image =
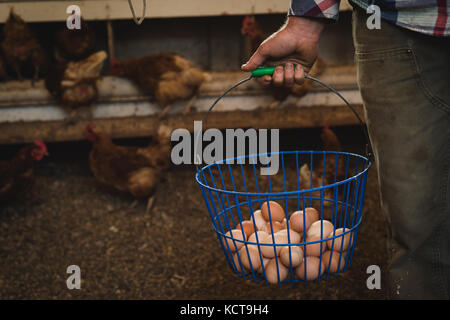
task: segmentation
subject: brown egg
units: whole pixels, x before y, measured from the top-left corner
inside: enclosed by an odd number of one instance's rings
[[[316,235],[320,236],[322,232],[323,238],[324,239],[326,239],[329,234],[334,231],[334,227],[332,223],[330,221],[326,220],[318,220],[311,224],[311,225],[307,232],[307,237],[311,236]],[[323,227],[323,231],[321,231],[322,229]]]
[[[254,219],[255,224],[258,231],[266,231],[267,233],[267,228],[266,224],[267,222],[263,217],[261,211],[262,210],[258,210],[253,213]],[[252,223],[253,221],[253,216],[251,219]]]
[[[266,258],[273,258],[277,255],[278,255],[280,251],[282,248],[282,246],[274,246],[273,244],[284,244],[288,243],[288,240],[286,235],[282,234],[273,234],[264,239],[261,243],[266,244],[271,244],[273,245],[261,245],[261,251]],[[273,239],[274,237],[275,241],[274,243]],[[276,250],[276,255],[275,253]]]
[[[286,227],[283,225],[284,224],[277,221],[274,221],[270,222],[270,221],[266,223],[266,228],[268,232],[268,233],[272,233],[271,231],[273,230],[273,233],[276,233],[277,232],[284,229]]]
[[[341,235],[345,232],[349,231],[349,229],[340,228],[335,230],[335,233],[333,232],[330,233],[327,238],[332,238],[333,236],[337,236],[334,240],[334,245],[332,240],[327,241],[327,243],[328,249],[340,252],[342,248],[342,251],[346,251],[348,248],[350,240],[351,232],[348,233],[344,235]]]
[[[319,241],[319,242],[305,245],[300,247],[305,251],[305,252],[307,256],[314,256],[319,257],[321,253],[323,254],[326,250],[327,245],[325,241],[320,242],[320,234],[319,236],[315,235],[311,236],[306,237],[306,242],[310,242]],[[324,240],[327,237],[323,237]],[[321,252],[321,248],[322,246],[322,250]]]
[[[312,207],[308,207],[304,209],[304,212],[306,212],[306,215],[310,216],[313,221],[313,222],[319,220],[320,216],[319,211]]]
[[[268,202],[264,202],[261,208],[261,212],[264,219],[267,221],[271,220],[274,221],[282,222],[285,217],[285,213],[283,207],[282,209],[281,205],[274,201],[269,201],[269,205]],[[270,218],[269,215],[269,206],[270,208]]]
[[[295,270],[296,274],[300,279],[305,280],[305,264],[306,266],[306,280],[310,281],[313,280],[317,279],[319,276],[319,266],[320,268],[320,274],[321,276],[324,272],[324,264],[320,261],[319,257],[307,256],[306,257],[303,261]]]
[[[265,268],[265,273],[267,280],[270,284],[277,284],[278,282],[278,276],[280,282],[286,279],[288,275],[288,268],[285,267],[278,258],[274,258],[270,260]],[[278,261],[278,265],[277,263],[276,261]]]
[[[247,270],[251,270],[252,267],[254,271],[255,271],[259,269],[261,265],[261,259],[259,253],[259,251],[256,245],[247,245],[247,249],[244,245],[239,251],[239,256],[243,265]],[[248,253],[247,251],[248,248]],[[251,266],[250,264],[251,261]]]
[[[322,259],[322,261],[325,267],[325,272],[329,271],[328,270],[329,265],[330,267],[329,272],[332,273],[337,273],[339,268],[339,271],[342,271],[344,267],[346,262],[345,258],[346,256],[346,252],[342,252],[342,256],[340,258],[340,253],[335,251],[327,251],[323,254]],[[330,259],[330,255],[331,257],[331,262]],[[333,253],[332,255],[330,254]]]
[[[245,271],[242,264],[242,261],[240,265],[239,260],[239,259],[236,252],[232,254],[234,263],[233,269],[234,267],[236,271],[237,270],[238,273],[245,273]]]
[[[233,229],[233,230],[227,232],[226,235],[234,239],[226,238],[225,238],[227,242],[231,252],[236,252],[236,246],[238,251],[244,244],[244,242],[236,241],[234,240],[239,240],[244,241],[246,240],[245,236],[245,232],[244,235],[241,230],[237,229]]]
[[[298,266],[302,263],[304,255],[303,254],[303,250],[298,246],[286,246],[281,249],[280,254],[280,259],[283,264],[284,265],[289,268],[290,268],[290,264],[292,263],[292,267],[294,268]]]
[[[248,241],[249,242],[253,242],[257,243],[258,241],[261,242],[270,235],[266,232],[264,231],[258,231],[249,236]],[[258,238],[256,236],[257,234]]]
[[[242,221],[241,225],[247,238],[252,234],[254,233],[254,226],[253,222],[249,220],[244,220],[246,221]],[[240,225],[239,227],[236,229],[240,229]]]
[[[275,233],[278,234],[280,234],[286,236],[286,239],[290,241],[286,241],[286,243],[290,243],[292,244],[299,243],[301,240],[301,234],[298,233],[291,229],[290,228],[289,233],[287,229],[283,229]],[[289,239],[288,237],[288,233],[289,235]]]
[[[262,272],[263,274],[266,268],[268,263],[271,259],[263,257],[263,262],[259,269],[256,271],[261,274]],[[263,267],[264,265],[264,269],[263,271]]]
[[[317,221],[315,214],[310,211],[306,211],[306,213],[303,212],[305,211],[295,211],[291,216],[289,220],[290,226],[293,230],[299,233],[302,233],[306,231],[304,230],[308,230],[313,222]]]

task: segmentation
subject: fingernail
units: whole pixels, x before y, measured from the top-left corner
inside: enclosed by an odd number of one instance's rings
[[[282,73],[283,73],[283,69],[281,68],[277,68],[276,67],[275,72],[279,74]]]
[[[292,70],[293,68],[293,64],[289,63],[287,64],[286,64],[285,68],[289,70]]]

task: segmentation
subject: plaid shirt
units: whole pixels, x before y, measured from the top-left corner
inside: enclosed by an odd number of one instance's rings
[[[381,18],[402,27],[418,32],[436,36],[450,36],[450,4],[447,6],[447,0],[351,0],[352,2],[366,10],[369,5],[374,4],[379,6],[381,10]],[[339,11],[339,4],[340,0],[291,0],[289,15],[327,18],[337,20]]]

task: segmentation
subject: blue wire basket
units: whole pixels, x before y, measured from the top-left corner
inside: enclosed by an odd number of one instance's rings
[[[257,164],[257,159],[262,155],[249,155],[215,162],[198,169],[196,179],[199,185],[212,221],[213,226],[230,268],[239,277],[247,280],[252,279],[257,283],[264,281],[268,284],[319,281],[333,275],[338,275],[348,269],[352,260],[358,232],[362,217],[363,200],[370,161],[365,157],[356,154],[341,152],[309,151],[289,151],[270,154],[272,156],[278,154],[280,161],[280,170],[274,175],[261,175],[259,170],[262,166]],[[268,236],[261,240],[261,232],[256,232],[251,242],[246,229],[260,230],[257,221],[258,211],[264,203],[275,200],[284,210],[284,219],[287,240],[277,242],[276,236],[279,222],[272,221],[272,206],[267,206],[269,217],[265,230]],[[318,223],[320,237],[307,242],[307,232],[293,237],[290,213],[314,207],[319,215]],[[283,247],[287,247],[285,258],[286,263],[282,262],[278,256]],[[324,224],[333,223],[334,229],[328,235]],[[319,247],[319,254],[309,255],[314,245]],[[271,260],[264,255],[269,251],[273,251]],[[307,224],[307,215],[303,214],[303,226]],[[338,233],[339,228],[343,233]]]
[[[239,278],[272,284],[290,283],[327,280],[330,275],[338,275],[348,269],[352,260],[359,228],[362,218],[362,209],[368,170],[373,159],[367,129],[362,120],[350,104],[338,91],[316,78],[307,75],[304,77],[319,83],[340,97],[357,118],[363,128],[367,142],[366,149],[366,157],[352,153],[323,151],[294,151],[247,155],[218,161],[197,169],[196,180],[199,185],[212,221],[213,226],[230,268]],[[265,167],[256,161],[264,156],[278,156],[280,168],[275,175],[262,175],[259,170]],[[231,87],[215,100],[204,117],[204,123],[210,112],[221,98],[238,86],[254,77],[253,73]],[[294,215],[299,217],[294,224]],[[313,227],[314,235],[310,234]]]

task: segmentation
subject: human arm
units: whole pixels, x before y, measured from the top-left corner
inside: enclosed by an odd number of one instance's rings
[[[279,30],[267,38],[254,53],[247,63],[241,67],[243,71],[251,71],[262,65],[278,65],[272,76],[264,76],[264,84],[270,84],[273,79],[274,86],[279,86],[284,85],[290,88],[294,83],[301,84],[304,82],[304,75],[309,72],[318,55],[318,43],[321,34],[328,19],[337,19],[338,7],[338,2],[335,0],[329,0],[333,5],[322,10],[319,8],[328,0],[323,0],[318,4],[313,0],[292,0],[291,4],[286,22]],[[293,68],[294,64],[301,67]]]

